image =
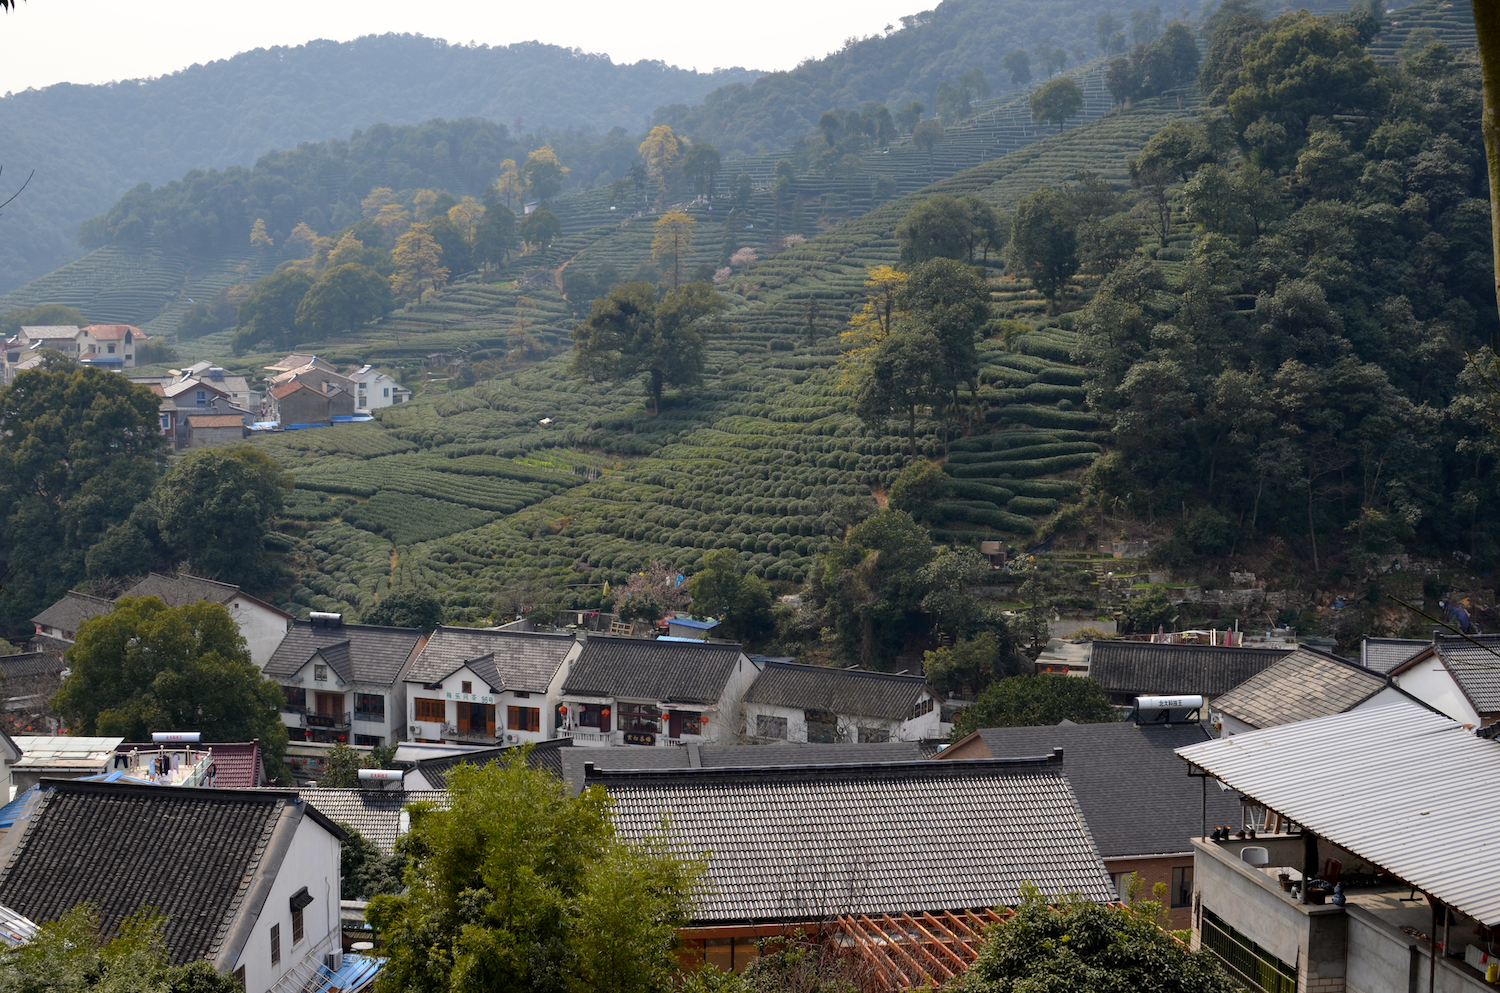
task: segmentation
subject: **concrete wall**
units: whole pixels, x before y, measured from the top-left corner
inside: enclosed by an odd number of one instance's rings
[[[1195,860],[1191,854],[1136,858],[1104,858],[1105,866],[1112,877],[1123,877],[1132,873],[1136,874],[1140,881],[1138,900],[1155,900],[1154,887],[1159,883],[1168,888],[1162,903],[1167,910],[1171,928],[1183,931],[1193,926],[1191,905],[1175,908],[1170,907],[1172,896],[1171,889],[1173,870],[1177,868],[1192,868]]]
[[[1347,907],[1348,929],[1348,969],[1345,989],[1350,993],[1428,993],[1431,965],[1426,943],[1394,928],[1363,908],[1351,905]],[[1493,988],[1479,979],[1457,961],[1440,959],[1436,964],[1432,993],[1476,993]]]
[[[1476,725],[1480,724],[1480,715],[1459,688],[1451,675],[1435,654],[1419,662],[1410,670],[1394,678],[1402,689],[1462,724]]]
[[[262,670],[291,627],[292,621],[282,614],[272,611],[244,596],[235,596],[226,605],[245,639],[253,662]]]
[[[258,913],[248,939],[233,968],[245,968],[245,988],[248,993],[263,993],[310,955],[341,948],[339,913],[340,889],[340,843],[332,834],[304,813],[296,827],[296,831],[263,906],[247,910]],[[305,885],[314,901],[304,909],[304,940],[294,943],[289,898]],[[280,924],[281,963],[273,968],[270,957],[270,928]]]

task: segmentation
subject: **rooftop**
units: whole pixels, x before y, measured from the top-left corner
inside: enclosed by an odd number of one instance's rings
[[[59,677],[67,665],[62,656],[54,652],[32,652],[0,657],[0,682],[42,676]]]
[[[695,769],[645,772],[594,771],[587,782],[603,786],[612,798],[615,829],[633,843],[661,833],[667,821],[670,847],[686,855],[708,854],[708,891],[699,898],[693,917],[698,924],[821,920],[836,914],[871,914],[988,908],[1019,903],[1022,887],[1030,882],[1047,895],[1074,894],[1101,902],[1116,899],[1058,757],[1023,760],[928,761],[780,768]]]
[[[282,372],[302,368],[311,364],[316,364],[317,368],[332,372],[337,371],[333,366],[311,354],[291,353],[277,363],[263,368],[268,371]]]
[[[1457,635],[1437,635],[1424,651],[1419,652],[1391,670],[1391,675],[1399,676],[1423,660],[1435,653],[1461,690],[1482,716],[1500,712],[1500,635],[1480,635],[1470,639]]]
[[[839,714],[886,720],[905,720],[927,687],[925,677],[781,662],[766,662],[762,671],[746,693],[745,702],[798,709],[826,710]]]
[[[742,662],[743,655],[739,644],[663,642],[632,638],[591,635],[572,665],[563,687],[565,694],[656,702],[712,704],[718,700],[731,676]]]
[[[181,964],[218,954],[265,857],[271,836],[289,803],[318,819],[322,816],[300,804],[293,793],[182,788],[45,780],[38,795],[38,803],[0,872],[0,903],[40,923],[53,920],[83,901],[97,906],[104,935],[113,938],[122,919],[150,905],[167,917],[162,936],[172,962]]]
[[[216,414],[214,415],[191,415],[186,418],[186,422],[190,427],[199,428],[220,428],[243,427],[245,423],[245,415],[235,414]]]
[[[1061,747],[1067,775],[1103,858],[1178,854],[1192,851],[1190,839],[1202,834],[1205,796],[1201,780],[1189,778],[1174,749],[1212,739],[1211,730],[1195,722],[1166,726],[1140,726],[1126,722],[1110,723],[985,729],[975,732],[995,759],[1042,754]],[[1206,792],[1208,823],[1241,823],[1242,813],[1238,795],[1215,789]]]
[[[79,333],[80,328],[76,326],[21,326],[19,337],[32,341],[63,338],[71,339]]]
[[[299,390],[307,390],[317,395],[323,395],[320,391],[314,389],[300,382],[294,381],[272,387],[269,391],[270,395],[278,400],[286,397],[294,393]]]
[[[75,633],[82,622],[93,617],[113,612],[113,602],[107,599],[70,590],[59,600],[31,619],[34,624]]]
[[[298,795],[332,821],[351,827],[386,853],[392,852],[397,838],[407,830],[402,811],[408,804],[421,801],[446,809],[448,802],[445,790],[404,791],[316,788],[299,788]]]
[[[406,677],[409,682],[438,683],[466,664],[496,690],[545,693],[568,654],[577,643],[571,635],[438,626]]]
[[[1220,695],[1283,658],[1287,652],[1281,649],[1239,648],[1189,645],[1172,645],[1107,640],[1093,642],[1088,674],[1108,693],[1123,695]]]
[[[895,742],[859,744],[778,742],[764,745],[707,745],[689,744],[683,747],[660,748],[642,747],[580,748],[558,753],[561,777],[569,783],[575,793],[581,792],[585,784],[585,764],[593,764],[596,769],[616,771],[704,768],[768,768],[832,766],[921,760],[927,757],[917,742]]]
[[[181,573],[172,576],[156,573],[151,573],[124,593],[125,597],[156,596],[173,608],[201,601],[226,603],[238,596],[243,596],[266,609],[290,618],[286,613],[245,593],[238,586]]]
[[[1424,640],[1384,638],[1365,638],[1361,643],[1360,664],[1371,670],[1382,673],[1387,673],[1394,668],[1430,646],[1431,642]]]
[[[1500,923],[1500,884],[1494,872],[1500,843],[1488,818],[1476,813],[1474,784],[1500,782],[1500,743],[1480,737],[1464,726],[1413,702],[1405,701],[1242,734],[1178,749],[1179,755],[1252,799],[1491,928]]]
[[[1345,712],[1387,688],[1390,683],[1386,677],[1327,653],[1302,646],[1216,699],[1212,710],[1223,713],[1255,728],[1265,728]]]
[[[84,327],[83,331],[91,337],[98,340],[122,340],[129,336],[139,338],[146,338],[139,328],[124,324],[95,324]]]
[[[123,737],[97,737],[54,735],[38,736],[15,736],[14,741],[24,754],[16,768],[65,771],[103,768],[108,763],[117,748],[123,741]]]
[[[357,624],[324,625],[306,621],[295,621],[266,664],[264,671],[268,677],[290,677],[295,675],[316,655],[320,655],[344,683],[363,683],[391,686],[401,679],[407,664],[421,643],[422,633],[416,629]]]

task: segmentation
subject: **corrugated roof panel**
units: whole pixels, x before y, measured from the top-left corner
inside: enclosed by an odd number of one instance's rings
[[[1414,703],[1404,702],[1246,733],[1178,749],[1177,754],[1245,794],[1486,925],[1500,925],[1500,837],[1485,809],[1488,792],[1500,779],[1500,742],[1479,738],[1469,728]]]

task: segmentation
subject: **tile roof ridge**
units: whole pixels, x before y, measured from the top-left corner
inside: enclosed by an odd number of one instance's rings
[[[688,782],[800,778],[827,779],[831,776],[841,778],[868,778],[903,773],[939,778],[975,774],[1036,771],[1049,769],[1062,772],[1064,767],[1063,748],[1055,748],[1047,755],[957,759],[939,762],[924,758],[823,764],[748,766],[718,766],[635,769],[601,769],[584,758],[586,780],[590,782],[609,780],[632,782],[658,778]]]
[[[916,681],[926,684],[926,675],[907,673],[890,673],[865,669],[855,666],[849,667],[827,666],[811,663],[785,662],[767,659],[764,663],[763,672],[773,669],[794,669],[836,672],[841,674],[860,677],[870,677],[882,679]]]

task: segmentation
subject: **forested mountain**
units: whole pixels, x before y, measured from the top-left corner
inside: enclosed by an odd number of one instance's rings
[[[248,166],[269,150],[351,134],[378,123],[413,124],[426,119],[477,116],[511,125],[521,120],[524,130],[578,128],[603,133],[618,125],[636,134],[657,105],[699,101],[707,91],[727,83],[751,81],[757,73],[736,68],[703,74],[649,61],[617,66],[609,58],[538,43],[470,47],[412,35],[389,35],[257,50],[153,79],[102,85],[61,84],[0,97],[0,148],[7,178],[37,171],[24,196],[7,208],[0,245],[0,293],[51,271],[78,252],[76,238],[81,221],[104,212],[125,192],[141,182],[165,183],[192,169]]]

